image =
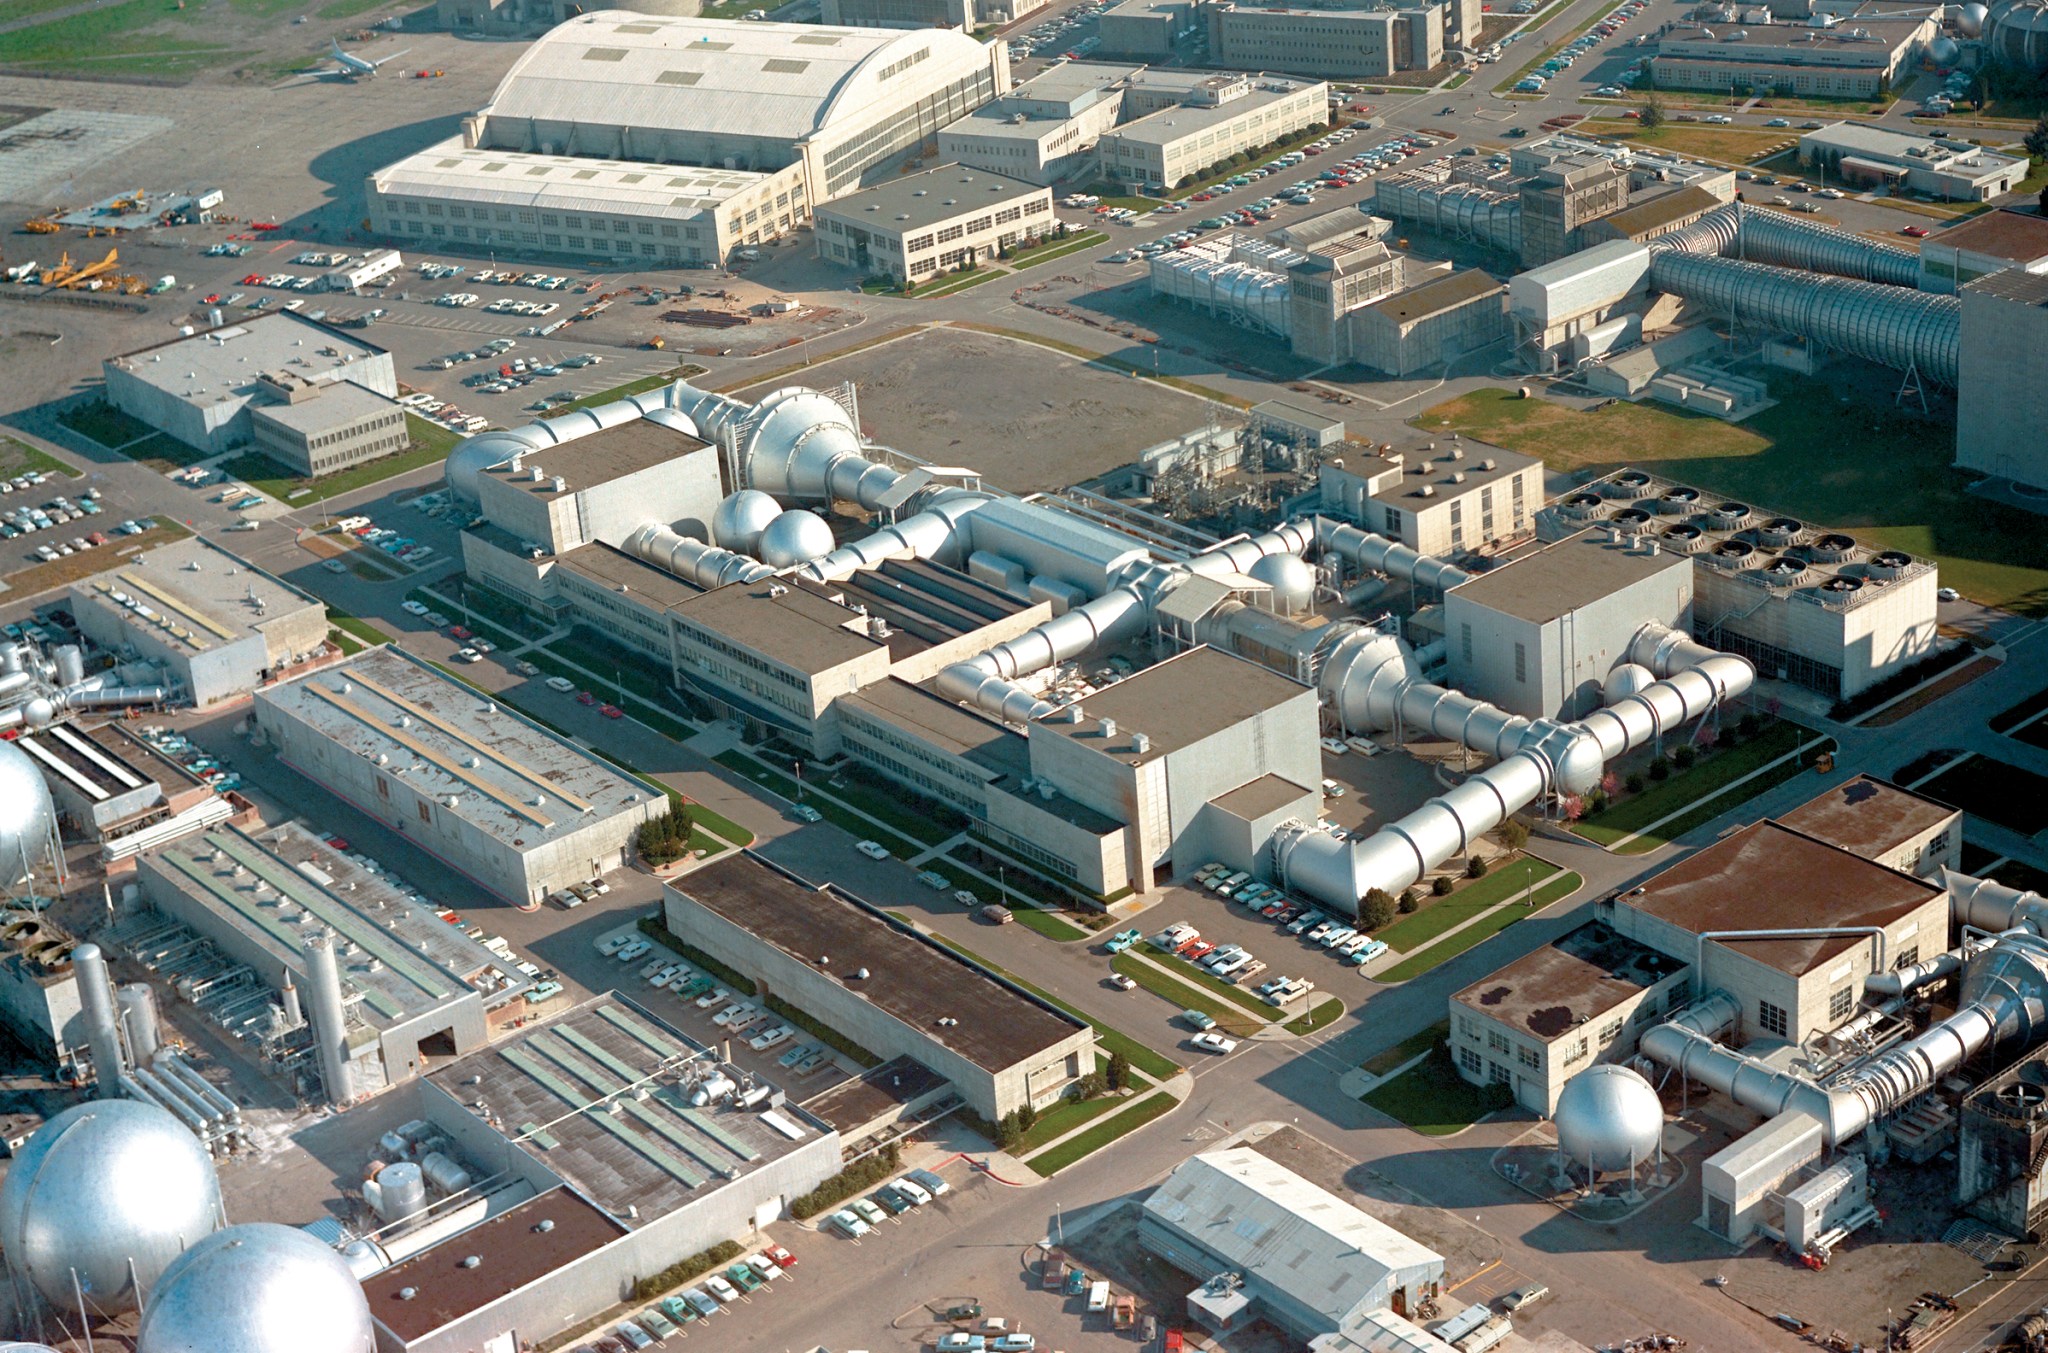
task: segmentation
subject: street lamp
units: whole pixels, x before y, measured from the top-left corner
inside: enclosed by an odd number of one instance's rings
[[[804,796],[802,774],[802,764],[800,760],[792,760],[792,767],[796,778],[797,792],[797,802],[801,805],[804,801]]]

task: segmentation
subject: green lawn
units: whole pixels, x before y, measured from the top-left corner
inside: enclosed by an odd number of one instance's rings
[[[315,11],[316,17],[325,20],[336,20],[356,17],[387,5],[397,7],[392,0],[332,0]]]
[[[919,846],[871,823],[855,814],[841,802],[807,785],[801,792],[801,801],[814,808],[826,818],[860,840],[874,840],[900,858],[906,858],[919,852]],[[799,801],[799,788],[793,779],[767,767],[751,755],[736,749],[728,749],[713,758],[719,763],[792,802]]]
[[[966,817],[949,808],[922,804],[899,788],[856,768],[838,773],[823,787],[807,777],[806,785],[843,801],[904,835],[936,846],[967,827]]]
[[[1449,1033],[1449,1020],[1442,1020],[1415,1033],[1393,1046],[1374,1055],[1361,1064],[1361,1069],[1375,1075],[1385,1075],[1447,1038]]]
[[[1180,1066],[1138,1041],[1098,1021],[1039,987],[1022,979],[948,938],[935,934],[930,937],[940,944],[984,967],[1089,1025],[1096,1031],[1100,1048],[1109,1053],[1122,1052],[1130,1064],[1154,1080],[1163,1081],[1180,1072]]]
[[[0,41],[0,64],[49,71],[106,74],[137,73],[173,78],[192,74],[256,54],[250,50],[230,48],[199,39],[190,26],[200,20],[202,6],[181,7],[173,0],[127,0],[123,3],[103,5],[8,33]],[[11,7],[0,14],[12,18]]]
[[[616,698],[617,686],[657,704],[667,698],[673,683],[671,673],[638,651],[613,642],[579,625],[570,637],[554,641],[546,647],[558,656],[608,680],[607,691]]]
[[[1014,1154],[1021,1155],[1087,1124],[1107,1113],[1131,1102],[1127,1097],[1115,1094],[1105,1094],[1089,1100],[1064,1099],[1051,1108],[1040,1111],[1031,1129],[1024,1133],[1010,1150]]]
[[[1595,120],[1577,126],[1572,130],[1687,156],[1695,156],[1739,167],[1797,141],[1798,131],[1790,129],[1757,129],[1668,122],[1647,131],[1629,119]]]
[[[1691,770],[1674,771],[1664,783],[1650,783],[1642,793],[1623,798],[1596,817],[1580,821],[1571,828],[1577,835],[1607,847],[1667,816],[1714,796],[1710,817],[1731,808],[1768,788],[1763,778],[1748,783],[1735,796],[1721,793],[1731,782],[1794,750],[1802,739],[1813,739],[1815,731],[1786,719],[1770,725],[1744,744],[1704,756]],[[1674,822],[1654,836],[1643,838],[1642,850],[1654,849],[1678,833]],[[1809,763],[1812,756],[1833,744],[1825,739],[1796,765],[1788,768],[1788,778]]]
[[[1422,909],[1400,919],[1375,934],[1399,953],[1410,953],[1454,927],[1555,874],[1558,867],[1526,855],[1489,872],[1485,878],[1466,882],[1447,898],[1422,897]]]
[[[1585,881],[1574,871],[1537,888],[1526,908],[1517,900],[1505,903],[1456,934],[1377,974],[1373,980],[1384,983],[1395,983],[1409,981],[1479,945],[1508,926],[1577,891]]]
[[[1738,796],[1725,795],[1704,801],[1654,830],[1639,835],[1614,853],[1630,856],[1648,853],[1708,823],[1738,804],[1755,798],[1805,772],[1810,765],[1812,756],[1834,744],[1830,740],[1807,756],[1771,768],[1744,785]]]
[[[1966,759],[1917,787],[1917,791],[2029,837],[2048,828],[2048,780],[2020,767],[1981,754]]]
[[[1044,1177],[1049,1177],[1129,1133],[1166,1114],[1177,1104],[1174,1098],[1164,1092],[1156,1092],[1106,1121],[1030,1159],[1027,1163],[1034,1172]]]
[[[329,638],[345,657],[364,651],[366,645],[341,629],[330,629]]]
[[[34,471],[50,474],[59,474],[74,478],[82,477],[82,472],[54,456],[16,438],[0,435],[0,477],[12,478]]]
[[[1432,1136],[1447,1136],[1465,1129],[1499,1107],[1498,1091],[1469,1084],[1435,1058],[1383,1083],[1362,1097],[1363,1102],[1422,1134]]]
[[[1104,232],[1091,229],[1073,233],[1061,238],[1049,239],[1032,249],[1017,251],[1002,261],[1014,270],[1022,270],[1050,260],[1087,249],[1106,241],[1108,237]]]
[[[1137,946],[1152,960],[1200,987],[1265,1020],[1272,1009],[1254,994],[1227,982],[1147,941]]]
[[[1069,924],[1056,915],[1039,907],[1030,905],[1021,905],[1010,908],[1017,923],[1055,941],[1068,942],[1088,938],[1086,932]]]
[[[339,611],[330,606],[328,610],[328,618],[331,624],[360,640],[366,645],[378,645],[390,643],[391,637],[371,624],[345,612]]]
[[[2030,613],[2048,613],[2048,557],[2040,550],[2040,516],[1966,493],[1971,476],[1951,468],[1953,429],[1908,414],[1892,404],[1891,383],[1850,392],[1822,381],[1774,371],[1767,379],[1776,404],[1738,425],[1657,406],[1616,403],[1585,413],[1542,399],[1519,400],[1510,389],[1489,388],[1440,404],[1414,419],[1417,427],[1434,434],[1453,431],[1539,456],[1554,470],[1606,469],[1635,464],[1703,488],[1855,533],[1864,543],[1908,550],[1939,562],[1943,582],[1977,601]]]
[[[1289,1032],[1299,1035],[1327,1028],[1344,1013],[1344,1003],[1340,998],[1328,997],[1314,1005],[1309,1011],[1284,1025]]]
[[[67,428],[110,450],[119,450],[133,443],[160,435],[147,424],[104,403],[90,403],[68,410],[58,415],[58,421]]]
[[[442,462],[459,439],[459,435],[444,426],[408,413],[407,420],[411,448],[316,478],[301,477],[262,453],[248,452],[222,463],[221,472],[280,502],[295,506],[318,502]]]
[[[1178,1008],[1198,1010],[1212,1018],[1222,1030],[1234,1037],[1246,1037],[1265,1025],[1263,1020],[1254,1020],[1244,1013],[1178,981],[1130,954],[1126,953],[1113,957],[1111,964],[1113,971],[1131,977],[1142,988],[1166,1000]]]

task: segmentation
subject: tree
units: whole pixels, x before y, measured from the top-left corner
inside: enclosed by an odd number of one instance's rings
[[[1651,761],[1648,770],[1649,777],[1652,781],[1661,782],[1667,780],[1671,772],[1671,764],[1669,760],[1661,755]]]
[[[1106,1069],[1108,1083],[1111,1089],[1121,1090],[1127,1087],[1129,1078],[1130,1066],[1127,1056],[1121,1051],[1114,1051],[1111,1056]]]
[[[1468,858],[1467,873],[1468,878],[1476,880],[1486,877],[1489,867],[1487,860],[1482,856],[1475,854]]]
[[[2048,115],[2044,115],[2036,121],[2033,127],[2023,138],[2023,144],[2029,155],[2038,160],[2048,157]]]
[[[1645,130],[1650,130],[1662,125],[1665,119],[1665,111],[1661,100],[1654,93],[1645,97],[1638,109],[1639,126]]]
[[[1454,884],[1448,876],[1440,875],[1432,880],[1431,887],[1432,895],[1442,897],[1450,895],[1454,889]]]
[[[1402,914],[1411,914],[1419,910],[1419,897],[1415,889],[1411,887],[1403,890],[1397,902],[1397,910]]]
[[[636,843],[642,858],[650,864],[658,866],[673,862],[687,853],[694,825],[686,808],[678,804],[661,816],[642,823],[636,832]]]
[[[1500,843],[1510,851],[1518,851],[1525,847],[1529,838],[1529,830],[1527,826],[1513,818],[1503,819],[1495,834]]]
[[[1361,903],[1359,915],[1361,926],[1370,931],[1385,927],[1395,919],[1396,905],[1391,897],[1382,890],[1373,889]]]

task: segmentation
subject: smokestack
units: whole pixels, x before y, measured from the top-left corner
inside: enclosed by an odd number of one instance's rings
[[[88,1046],[90,1050],[101,1098],[124,1098],[119,1082],[125,1066],[116,1020],[113,991],[103,952],[95,943],[78,945],[72,955]]]
[[[331,934],[324,931],[307,937],[303,945],[309,976],[310,1009],[309,1019],[325,1092],[331,1104],[342,1106],[352,1100],[341,980]]]
[[[298,989],[294,983],[290,970],[285,969],[281,991],[286,1027],[295,1029],[305,1022]]]
[[[146,983],[124,983],[118,988],[117,995],[123,1028],[135,1066],[139,1069],[151,1061],[159,1046],[158,1022],[154,990]]]

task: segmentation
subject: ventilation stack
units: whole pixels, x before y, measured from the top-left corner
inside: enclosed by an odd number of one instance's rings
[[[109,1099],[126,1098],[120,1084],[126,1066],[118,1029],[113,990],[103,952],[96,944],[87,943],[77,946],[72,955],[86,1037],[97,1079],[99,1097]]]
[[[347,1104],[352,1098],[342,987],[332,934],[323,932],[308,936],[303,944],[308,975],[308,1015],[323,1084],[329,1102],[338,1107]]]

